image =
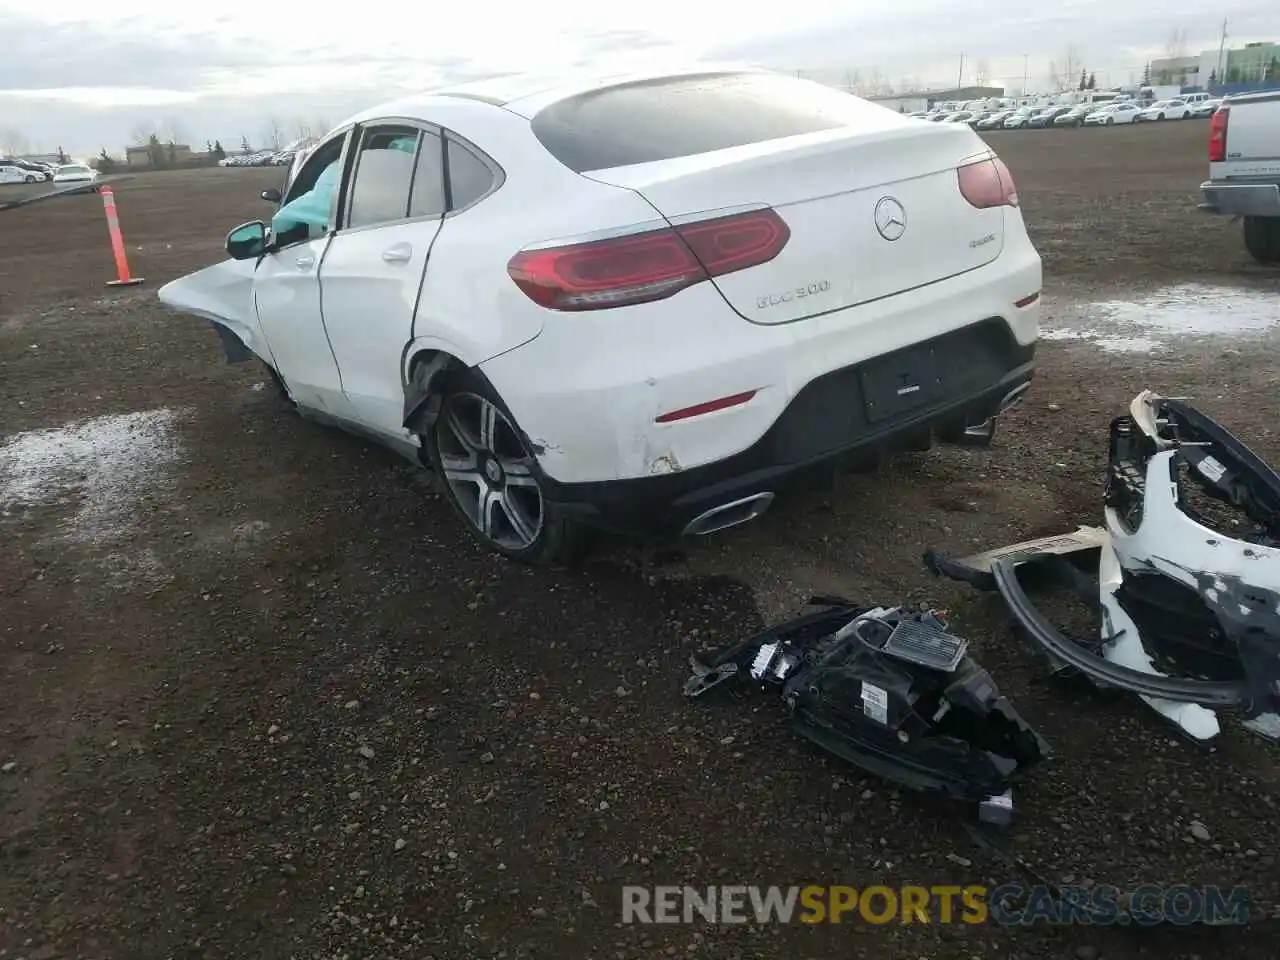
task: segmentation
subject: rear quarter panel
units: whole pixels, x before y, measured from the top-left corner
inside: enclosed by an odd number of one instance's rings
[[[525,118],[491,105],[469,104],[467,111],[434,110],[423,118],[445,127],[486,155],[502,169],[502,185],[473,206],[447,216],[432,249],[413,326],[413,340],[406,355],[406,372],[419,352],[452,343],[454,355],[468,365],[476,365],[530,342],[561,315],[534,304],[514,283],[507,272],[508,261],[524,246],[653,221],[658,217],[653,208],[633,191],[587,180],[557,162],[538,142]]]

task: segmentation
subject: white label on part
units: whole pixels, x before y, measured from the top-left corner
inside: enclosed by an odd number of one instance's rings
[[[861,689],[861,693],[865,715],[882,724],[887,724],[887,717],[888,697],[885,689],[863,681]]]
[[[1212,482],[1216,482],[1222,478],[1226,472],[1225,466],[1211,456],[1206,456],[1198,463],[1197,468],[1201,474]]]

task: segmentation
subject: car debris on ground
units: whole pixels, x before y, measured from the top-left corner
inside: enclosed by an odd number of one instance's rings
[[[1050,748],[999,692],[989,674],[969,656],[967,640],[952,633],[941,611],[859,606],[839,598],[815,597],[809,603],[818,609],[723,649],[707,659],[692,658],[693,674],[685,684],[684,695],[694,699],[721,685],[755,684],[777,688],[799,732],[825,750],[876,775],[918,791],[941,793],[953,799],[977,804],[981,821],[1003,825],[1013,818],[1012,783],[1026,770],[1050,755]]]
[[[1248,729],[1271,740],[1280,739],[1280,476],[1226,429],[1188,403],[1143,390],[1111,425],[1103,526],[1016,544],[957,560],[930,551],[924,561],[935,572],[1000,594],[1013,616],[1017,632],[1047,656],[1057,674],[1083,674],[1097,686],[1132,692],[1196,741],[1208,742],[1220,733],[1218,710],[1238,709]],[[1055,627],[1027,596],[1038,583],[1063,588],[1095,606],[1101,624],[1096,641],[1070,636]]]

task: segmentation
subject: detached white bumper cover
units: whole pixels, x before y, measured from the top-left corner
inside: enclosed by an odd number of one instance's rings
[[[1000,592],[1026,635],[1046,651],[1055,665],[1081,671],[1102,685],[1131,691],[1196,739],[1207,740],[1220,732],[1214,707],[1240,707],[1250,729],[1271,739],[1280,738],[1280,477],[1221,426],[1187,404],[1144,392],[1134,400],[1129,414],[1112,423],[1105,528],[1011,547],[959,561],[927,556],[934,570]],[[1019,568],[1038,567],[1080,592],[1083,572],[1067,558],[1095,551],[1098,557],[1096,597],[1102,617],[1100,642],[1089,643],[1064,636],[1035,609],[1024,591]],[[1232,537],[1215,528],[1230,527]]]
[[[172,281],[157,291],[160,301],[177,312],[206,319],[213,323],[222,338],[229,363],[248,359],[244,350],[266,359],[265,345],[259,333],[253,298],[253,278],[256,264],[253,260],[239,261],[230,259]],[[234,344],[238,342],[241,346],[238,353]],[[234,337],[234,342],[228,340],[227,333]]]

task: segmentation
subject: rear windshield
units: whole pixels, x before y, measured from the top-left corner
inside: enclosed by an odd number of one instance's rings
[[[687,156],[862,123],[870,117],[882,119],[888,110],[845,93],[810,81],[773,74],[717,74],[666,78],[605,88],[567,98],[540,111],[532,120],[532,130],[544,147],[563,164],[578,173]]]

